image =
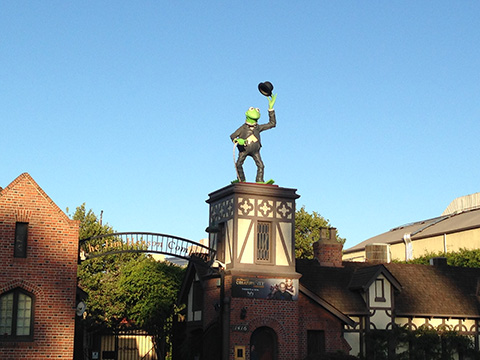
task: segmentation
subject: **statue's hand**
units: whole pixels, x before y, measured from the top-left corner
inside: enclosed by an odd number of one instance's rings
[[[246,142],[246,140],[241,138],[238,138],[234,140],[234,142],[242,146],[244,146]]]
[[[268,97],[269,107],[269,109],[273,109],[274,105],[276,100],[277,94],[274,94],[270,97]]]

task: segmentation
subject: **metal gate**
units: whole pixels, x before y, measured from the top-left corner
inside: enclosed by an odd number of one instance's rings
[[[120,331],[110,334],[105,334],[101,336],[101,348],[99,360],[158,360],[158,359],[154,346],[152,336],[141,330],[134,330],[130,331]]]

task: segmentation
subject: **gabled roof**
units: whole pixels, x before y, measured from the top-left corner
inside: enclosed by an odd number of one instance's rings
[[[300,283],[299,289],[302,293],[311,299],[324,308],[343,322],[347,324],[348,325],[353,326],[355,325],[355,321],[340,311],[331,304],[327,302],[308,289],[302,285]]]
[[[379,274],[383,274],[398,291],[395,292],[395,316],[456,317],[480,318],[480,299],[478,295],[480,280],[480,268],[469,268],[445,266],[444,267],[413,264],[398,264],[394,263],[378,265],[356,262],[344,262],[342,268],[326,267],[320,266],[316,260],[297,259],[297,271],[302,274],[300,284],[347,316],[368,315],[368,310],[362,294]]]
[[[412,264],[398,264],[393,263],[385,265],[392,274],[402,285],[402,291],[396,295],[396,310],[397,316],[404,315],[421,315],[426,316],[430,315],[450,317],[471,317],[480,318],[480,299],[477,295],[477,285],[480,278],[480,268],[472,268],[445,266],[444,267]]]
[[[68,217],[42,189],[28,173],[24,173],[20,175],[7,186],[0,191],[0,197],[7,196],[9,192],[14,191],[18,186],[27,185],[32,186],[45,200],[49,205],[55,209],[59,216],[68,222],[78,222],[75,220],[73,220]]]
[[[181,283],[181,287],[178,294],[177,298],[177,302],[178,304],[185,303],[187,302],[188,292],[195,276],[195,267],[193,262],[189,262],[183,279]]]
[[[366,291],[379,276],[381,274],[393,285],[396,291],[401,291],[401,285],[397,280],[387,269],[382,263],[378,265],[357,269],[353,274],[349,286],[350,290],[359,290]]]
[[[191,284],[194,280],[196,274],[201,279],[212,277],[220,277],[219,273],[206,265],[201,258],[197,261],[195,261],[195,255],[192,255],[191,260],[188,264],[184,277],[182,281],[180,290],[177,298],[179,303],[186,303]]]
[[[367,306],[360,292],[351,290],[349,288],[350,281],[357,267],[365,267],[365,263],[344,263],[344,267],[327,267],[321,266],[317,260],[303,259],[297,259],[296,267],[296,271],[302,274],[300,280],[300,284],[343,313],[350,315],[364,315],[368,314]]]

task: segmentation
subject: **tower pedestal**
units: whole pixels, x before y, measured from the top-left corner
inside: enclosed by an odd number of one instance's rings
[[[247,183],[236,183],[211,193],[207,201],[210,205],[209,230],[209,246],[217,250],[217,259],[222,269],[221,294],[223,306],[222,313],[222,359],[243,359],[266,358],[279,359],[296,358],[298,350],[296,346],[286,354],[279,354],[279,349],[288,346],[285,342],[287,333],[294,334],[298,333],[299,308],[298,303],[300,274],[295,271],[295,201],[298,197],[296,190],[270,185]]]
[[[281,188],[277,186],[251,183],[236,183],[211,193],[207,201],[210,205],[209,229],[210,233],[209,246],[217,250],[217,258],[231,274],[274,276],[298,278],[295,268],[295,200],[300,197],[296,193],[296,189]]]

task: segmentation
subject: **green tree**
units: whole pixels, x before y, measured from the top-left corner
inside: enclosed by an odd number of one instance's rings
[[[475,350],[475,343],[473,337],[460,334],[455,331],[451,331],[441,325],[437,328],[429,328],[425,326],[421,326],[417,329],[410,329],[406,326],[395,326],[393,330],[371,330],[366,333],[366,339],[367,355],[361,359],[386,359],[409,360],[423,360],[427,359],[434,360],[451,360],[459,358],[472,359],[479,359],[479,355]]]
[[[325,218],[315,211],[309,213],[305,210],[305,206],[302,206],[301,209],[297,210],[295,216],[295,254],[296,258],[313,258],[313,243],[319,240],[322,227],[323,228],[328,228],[332,227],[329,220]],[[337,241],[343,244],[345,240],[337,235]]]
[[[160,263],[154,260],[150,255],[142,253],[121,253],[103,256],[86,260],[81,263],[78,268],[78,280],[80,287],[88,293],[87,306],[87,318],[88,326],[91,331],[104,328],[113,329],[119,329],[126,324],[148,331],[153,337],[157,352],[164,359],[167,340],[170,336],[172,316],[175,309],[174,304],[183,277],[184,269],[169,263]],[[106,224],[102,224],[92,210],[86,211],[83,203],[73,215],[73,219],[80,220],[80,239],[114,233],[113,228]],[[94,245],[100,245],[104,239],[100,237]]]
[[[138,259],[141,255],[137,254],[124,253],[95,258],[84,261],[78,266],[77,276],[79,285],[88,295],[87,303],[88,313],[87,321],[88,321],[90,328],[117,328],[125,316],[126,312],[125,304],[117,301],[120,296],[121,291],[118,285],[118,281],[123,267],[131,261]],[[114,232],[113,228],[107,224],[101,224],[99,219],[91,209],[86,212],[85,203],[77,207],[72,219],[80,221],[79,240],[95,236],[109,234]],[[97,243],[104,241],[100,238]]]
[[[96,215],[91,209],[87,213],[86,208],[84,202],[81,206],[77,207],[75,212],[71,219],[75,220],[79,220],[80,224],[79,239],[85,239],[90,237],[112,233],[114,232],[112,227],[107,224],[103,225]]]
[[[154,336],[157,353],[166,354],[166,346],[172,330],[172,317],[175,311],[175,304],[177,296],[184,274],[184,269],[167,262],[158,262],[150,257],[145,257],[137,261],[128,263],[124,268],[119,279],[120,297],[118,301],[126,305],[126,317],[142,328],[146,330]]]

